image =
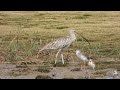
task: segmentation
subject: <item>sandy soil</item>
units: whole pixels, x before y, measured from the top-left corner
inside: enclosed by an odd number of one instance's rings
[[[94,74],[99,71],[96,70],[95,71],[90,69],[82,70],[79,68],[73,66],[72,68],[71,66],[65,67],[51,67],[53,68],[49,71],[51,72],[44,73],[46,72],[40,72],[35,70],[39,67],[29,68],[31,67],[18,67],[14,64],[0,64],[0,79],[43,79],[44,76],[44,79],[51,79],[49,78],[54,79],[112,79],[110,72],[112,69],[101,70],[101,72],[105,72],[106,73],[107,71],[107,74],[104,74],[107,76],[98,77]],[[42,77],[39,77],[40,76]],[[36,78],[37,77],[39,78]]]

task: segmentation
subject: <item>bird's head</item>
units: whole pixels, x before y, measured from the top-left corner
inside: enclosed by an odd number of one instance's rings
[[[77,30],[72,29],[69,31],[70,35],[79,36],[81,36],[84,40],[88,42],[90,46],[90,42],[83,36],[76,31]]]
[[[118,74],[117,70],[114,70],[113,73],[113,75],[118,75]]]
[[[94,59],[89,59],[88,63],[95,64],[93,60]]]
[[[89,60],[90,64],[92,61],[90,58]]]
[[[53,73],[52,75],[53,77],[56,76],[56,73]]]
[[[72,29],[68,32],[71,34],[76,34],[76,31],[73,29]]]

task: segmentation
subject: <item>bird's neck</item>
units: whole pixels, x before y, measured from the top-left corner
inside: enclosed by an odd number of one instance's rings
[[[72,41],[75,41],[76,39],[76,35],[72,33],[70,33],[70,37]]]

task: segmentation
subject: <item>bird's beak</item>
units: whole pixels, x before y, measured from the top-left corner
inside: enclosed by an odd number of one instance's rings
[[[80,34],[76,31],[74,31],[76,35],[78,35]]]
[[[90,42],[84,37],[77,32],[75,30],[76,35],[81,36],[84,40],[88,42],[90,46]]]

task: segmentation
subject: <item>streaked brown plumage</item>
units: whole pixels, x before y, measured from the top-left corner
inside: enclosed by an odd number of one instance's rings
[[[55,65],[57,61],[57,57],[61,50],[65,49],[63,48],[68,48],[76,39],[75,30],[70,30],[69,32],[69,36],[57,39],[55,41],[51,42],[46,45],[40,50],[39,51],[37,55],[37,59],[38,57],[40,52],[47,49],[59,49],[56,55]],[[62,53],[61,55],[63,64],[64,64],[63,55]]]

